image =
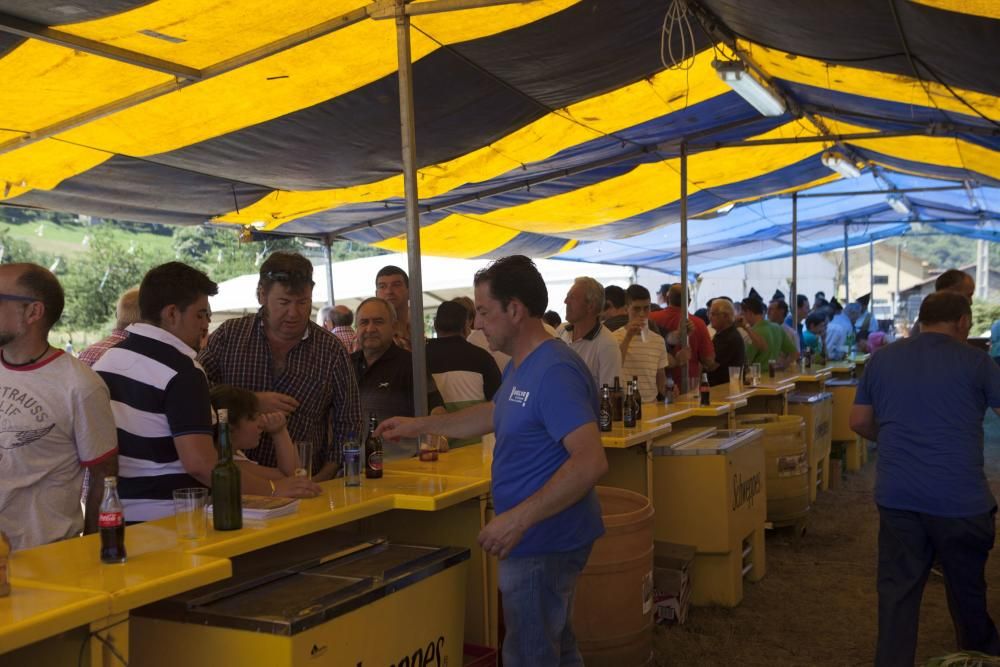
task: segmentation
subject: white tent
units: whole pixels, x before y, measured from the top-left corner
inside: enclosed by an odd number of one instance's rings
[[[488,265],[491,260],[471,260],[423,256],[422,261],[422,274],[425,310],[434,310],[439,303],[462,295],[473,296],[473,276],[480,269]],[[563,300],[574,279],[579,276],[591,276],[606,286],[614,284],[624,287],[631,283],[632,269],[624,266],[542,259],[535,261],[546,282],[549,292],[549,308],[563,314]],[[333,263],[334,296],[336,303],[355,308],[363,299],[374,295],[375,275],[385,265],[395,265],[407,270],[406,254],[397,253]],[[209,300],[217,323],[227,318],[255,312],[259,306],[256,297],[257,274],[248,274],[231,279],[219,284],[219,294]],[[318,308],[327,303],[326,264],[314,266],[315,287],[313,291],[314,306]],[[640,283],[669,282],[671,277],[643,269]]]

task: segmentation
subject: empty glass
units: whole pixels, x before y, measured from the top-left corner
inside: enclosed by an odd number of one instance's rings
[[[179,539],[200,539],[205,537],[207,533],[206,509],[208,494],[208,488],[182,488],[173,491],[173,499],[177,531]]]
[[[446,449],[446,437],[435,434],[422,434],[419,439],[419,457],[420,461],[437,461],[440,450]]]
[[[760,385],[761,373],[761,365],[758,363],[754,363],[750,365],[751,385],[756,387]]]
[[[312,442],[308,441],[296,441],[295,446],[299,460],[299,466],[295,469],[295,477],[305,477],[311,480],[311,472],[313,451]]]

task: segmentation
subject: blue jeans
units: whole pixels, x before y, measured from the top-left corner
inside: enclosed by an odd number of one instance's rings
[[[591,549],[590,544],[585,548],[570,552],[521,557],[510,557],[499,562],[499,585],[503,598],[503,608],[506,633],[502,649],[504,667],[549,667],[584,666],[570,623],[576,582],[588,559]]]
[[[936,556],[943,573],[948,605],[955,631],[958,649],[979,651],[992,655],[1000,655],[1000,638],[987,610],[986,597],[985,566],[994,541],[994,510],[986,514],[965,518],[947,518],[909,511],[879,507],[880,519],[877,587],[879,621],[876,666],[914,665],[921,597],[931,567]]]

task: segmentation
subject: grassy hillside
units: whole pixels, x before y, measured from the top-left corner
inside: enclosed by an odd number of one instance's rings
[[[10,237],[28,242],[38,252],[46,255],[68,257],[85,253],[87,248],[84,240],[92,236],[93,228],[89,226],[61,224],[50,220],[34,220],[26,222],[20,222],[3,215],[4,210],[0,209],[0,226],[8,228]],[[111,225],[117,239],[128,245],[134,244],[145,249],[172,253],[173,238],[170,236],[125,228],[117,225]]]

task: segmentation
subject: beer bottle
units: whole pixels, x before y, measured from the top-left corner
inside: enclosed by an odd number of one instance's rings
[[[609,393],[609,388],[607,384],[602,385],[602,396],[599,408],[599,429],[603,432],[610,432],[612,429],[612,408]]]
[[[126,562],[125,531],[123,508],[117,490],[117,478],[114,476],[104,477],[104,494],[99,509],[98,523],[101,543],[100,558],[103,563],[109,564],[122,563]]]
[[[700,404],[703,406],[709,406],[711,402],[710,395],[710,385],[707,377],[707,373],[702,373],[699,389],[700,397]]]
[[[634,428],[636,425],[636,413],[632,382],[627,382],[627,391],[623,405],[623,425],[628,428]]]
[[[639,389],[637,376],[634,375],[632,381],[633,389],[633,393],[636,409],[636,421],[642,421],[642,401]]]
[[[667,405],[674,403],[674,389],[675,385],[672,376],[668,374],[665,385],[664,398],[664,404]]]
[[[228,409],[218,409],[218,448],[220,457],[212,472],[213,526],[218,531],[235,530],[242,528],[241,484],[240,471],[233,459],[233,451],[229,436]]]
[[[612,417],[613,421],[623,421],[623,393],[619,377],[615,375],[613,388],[612,388],[610,397],[612,406]]]
[[[811,347],[807,347],[805,353],[805,368],[809,369],[812,367],[812,363],[813,351]]]
[[[10,542],[4,533],[0,530],[0,598],[9,595],[11,590],[10,585],[10,575],[9,562],[11,550]]]
[[[383,477],[383,445],[382,438],[374,434],[377,427],[377,419],[376,414],[372,412],[369,419],[369,431],[366,439],[364,448],[365,464],[365,477],[372,479],[377,479]]]

